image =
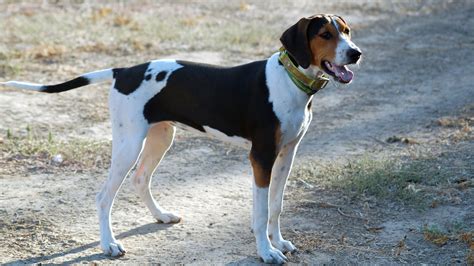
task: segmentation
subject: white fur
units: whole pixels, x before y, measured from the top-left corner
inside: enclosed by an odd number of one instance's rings
[[[208,126],[203,126],[204,130],[211,136],[216,138],[222,141],[226,142],[245,148],[250,148],[251,144],[252,143],[248,140],[237,136],[229,136],[222,132],[218,130],[212,128]]]
[[[83,77],[87,78],[91,84],[97,83],[105,81],[110,80],[113,78],[113,74],[112,69],[102,69],[104,70],[100,70],[88,73],[81,75]],[[10,81],[6,82],[0,82],[1,85],[12,87],[29,90],[36,91],[40,91],[44,89],[45,85],[41,84],[25,82],[15,81]]]
[[[7,82],[1,82],[0,84],[6,86],[18,88],[23,89],[36,91],[40,91],[43,87],[43,85],[41,84],[25,82],[15,81],[9,81]]]
[[[109,69],[105,69],[97,71],[87,73],[82,75],[83,77],[88,78],[91,84],[105,81],[110,80],[113,78],[113,72],[111,68]]]
[[[336,55],[334,63],[337,65],[344,65],[349,63],[350,59],[347,55],[350,49],[354,49],[360,51],[360,50],[350,39],[346,34],[340,32],[339,29],[338,25],[335,20],[336,19],[332,19],[332,22],[336,29],[339,35],[339,41],[337,45],[336,51]]]
[[[287,259],[281,251],[272,246],[269,239],[268,234],[268,188],[261,188],[254,185],[254,222],[253,226],[254,234],[256,239],[257,251],[258,255],[262,258],[265,263],[274,263],[281,264],[287,261]]]
[[[338,65],[344,65],[349,63],[350,59],[347,55],[349,50],[352,49],[360,50],[348,37],[343,34],[340,34],[339,41],[337,45],[336,51],[336,55],[334,63]]]

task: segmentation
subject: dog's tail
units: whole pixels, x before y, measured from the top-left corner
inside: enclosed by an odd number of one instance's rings
[[[57,93],[74,89],[79,87],[114,79],[114,74],[118,69],[106,69],[92,72],[84,74],[74,79],[61,83],[53,85],[45,85],[25,82],[13,81],[4,82],[0,82],[0,85],[42,92],[49,93]]]

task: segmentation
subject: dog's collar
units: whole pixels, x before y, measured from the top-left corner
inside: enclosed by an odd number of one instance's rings
[[[295,66],[289,57],[287,50],[283,47],[281,47],[280,50],[279,60],[284,67],[290,78],[297,87],[308,95],[312,95],[322,89],[328,84],[329,80],[329,76],[323,73],[323,74],[319,76],[314,79],[308,76]]]

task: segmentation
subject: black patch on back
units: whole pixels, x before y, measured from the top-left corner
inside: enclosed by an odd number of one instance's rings
[[[176,121],[200,130],[204,132],[203,126],[207,126],[220,131],[229,136],[239,136],[253,141],[258,139],[262,148],[274,145],[274,135],[279,122],[273,111],[272,105],[269,101],[269,91],[266,85],[265,69],[267,60],[253,62],[248,64],[230,68],[188,62],[178,61],[183,67],[172,72],[167,81],[167,85],[144,106],[144,115],[150,124],[162,121]]]
[[[238,136],[252,141],[251,156],[265,174],[262,178],[266,183],[270,183],[272,167],[277,154],[279,134],[278,130],[280,123],[273,110],[273,104],[269,102],[269,90],[266,84],[265,70],[267,61],[258,61],[236,67],[228,68],[189,62],[177,61],[182,67],[170,73],[165,87],[145,104],[144,111],[144,116],[150,124],[162,121],[175,121],[185,124],[201,131],[205,131],[203,126],[208,126],[230,136]]]
[[[146,79],[147,81],[151,79],[152,75],[151,74],[147,74],[145,77],[145,81]]]
[[[144,79],[145,73],[150,63],[149,62],[142,64],[138,65],[128,68],[114,69],[115,84],[114,88],[118,91],[123,94],[128,95],[134,92],[141,84]]]
[[[167,72],[166,71],[162,71],[158,73],[156,77],[156,82],[160,82],[160,81],[164,80],[164,79],[166,76]]]
[[[44,88],[40,91],[44,92],[49,93],[57,93],[70,90],[79,87],[89,85],[90,83],[89,79],[88,79],[84,77],[78,77],[74,79],[66,82],[54,85],[50,85],[44,86]]]

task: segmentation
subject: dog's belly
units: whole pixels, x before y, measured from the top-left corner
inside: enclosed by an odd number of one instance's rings
[[[244,138],[237,136],[229,136],[222,132],[216,129],[212,128],[208,126],[202,126],[205,131],[204,133],[208,136],[215,139],[237,146],[247,149],[250,149],[251,145],[250,141]],[[185,124],[177,122],[172,122],[172,125],[177,127],[178,128],[183,130],[188,131],[203,133],[203,132]]]
[[[250,148],[252,143],[248,140],[244,138],[236,136],[229,136],[224,133],[220,131],[207,126],[203,126],[206,132],[206,134],[210,136],[225,142],[244,148]]]

